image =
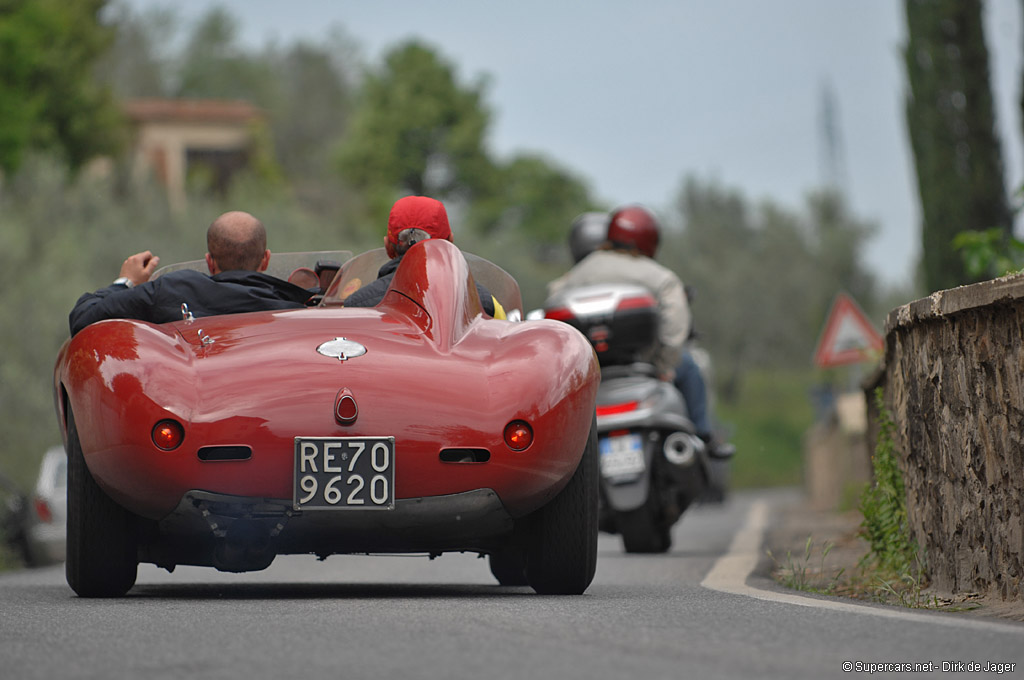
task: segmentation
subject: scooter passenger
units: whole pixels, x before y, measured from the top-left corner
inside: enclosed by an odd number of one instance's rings
[[[709,445],[709,453],[726,457],[731,454],[731,447],[717,445],[714,440],[704,380],[697,365],[685,347],[691,328],[691,317],[685,289],[680,279],[674,272],[654,260],[660,240],[660,225],[652,212],[641,205],[626,205],[615,210],[608,216],[598,213],[585,213],[574,220],[570,235],[570,243],[576,263],[566,274],[550,283],[548,289],[549,297],[564,289],[604,283],[630,283],[644,286],[654,295],[658,305],[659,333],[653,362],[662,380],[672,381],[683,396],[698,436]],[[588,255],[580,251],[594,241],[593,233],[604,222],[605,238]]]

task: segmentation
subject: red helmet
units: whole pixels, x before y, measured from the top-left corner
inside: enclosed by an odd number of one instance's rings
[[[649,257],[654,258],[659,243],[660,229],[657,220],[650,211],[640,205],[630,205],[616,209],[611,215],[606,238],[614,245],[618,247],[635,248],[640,252]]]

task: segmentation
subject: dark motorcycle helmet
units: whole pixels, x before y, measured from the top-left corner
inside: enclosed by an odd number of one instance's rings
[[[608,224],[607,239],[613,246],[630,249],[634,248],[650,258],[654,258],[659,244],[660,236],[660,229],[657,219],[648,209],[638,205],[628,205],[617,209],[612,213]]]
[[[601,212],[588,212],[575,217],[570,228],[569,245],[574,262],[577,263],[600,246],[607,239],[608,223],[609,214]]]

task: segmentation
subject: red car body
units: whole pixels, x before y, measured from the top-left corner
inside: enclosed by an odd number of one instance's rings
[[[55,368],[55,401],[69,456],[68,579],[79,595],[120,595],[133,585],[137,563],[210,565],[231,572],[265,568],[276,554],[476,551],[491,555],[492,570],[502,583],[528,583],[540,592],[583,592],[593,576],[596,542],[597,477],[592,473],[594,406],[600,374],[591,346],[577,330],[552,321],[516,322],[522,312],[516,282],[491,263],[464,254],[447,241],[426,241],[405,255],[383,301],[374,308],[344,308],[344,297],[372,278],[385,257],[377,250],[346,262],[318,305],[304,309],[224,315],[158,325],[132,320],[107,320],[86,327],[61,348]],[[386,504],[378,506],[345,486],[345,473],[326,486],[299,473],[301,441],[346,442],[374,447],[373,469],[361,468],[347,479]],[[491,290],[510,320],[493,319],[482,311],[474,280]],[[553,534],[577,534],[577,555],[561,554]],[[357,505],[328,506],[332,483]],[[308,483],[321,507],[300,504]],[[119,557],[103,565],[112,535]],[[333,470],[324,457],[306,462]],[[522,451],[516,437],[533,435]]]

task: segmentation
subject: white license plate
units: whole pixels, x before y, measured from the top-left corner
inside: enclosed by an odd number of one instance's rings
[[[617,436],[601,438],[599,442],[601,454],[600,460],[602,477],[612,478],[641,473],[646,469],[643,447],[643,439],[637,433]]]
[[[334,438],[312,437],[295,437],[294,445],[293,509],[298,510],[364,509],[394,509],[395,437],[346,437]]]

